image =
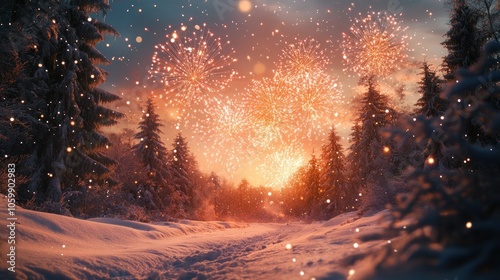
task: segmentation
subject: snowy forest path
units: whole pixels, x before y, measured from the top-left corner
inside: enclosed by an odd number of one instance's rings
[[[190,253],[186,255],[177,256],[167,263],[165,263],[164,271],[169,271],[161,276],[168,278],[177,279],[204,279],[208,277],[215,279],[234,279],[255,278],[258,274],[253,263],[264,260],[269,260],[276,252],[276,248],[282,251],[286,251],[286,240],[303,229],[303,225],[271,224],[251,224],[247,227],[238,229],[229,229],[222,232],[213,232],[208,234],[187,236],[182,239],[183,244],[192,249]],[[200,239],[205,239],[202,245],[200,249]],[[263,275],[268,271],[265,269],[261,271]]]
[[[325,222],[301,223],[243,223],[214,221],[208,222],[182,220],[174,223],[142,223],[109,218],[86,220],[16,208],[16,278],[9,278],[10,274],[6,274],[6,262],[0,262],[0,279],[313,279],[346,279],[348,269],[342,265],[342,258],[372,248],[376,243],[364,243],[354,247],[353,243],[358,232],[369,232],[381,228],[377,223],[378,215],[358,219],[355,212],[346,213]],[[7,217],[7,208],[0,206],[0,219],[5,221]],[[0,251],[7,252],[7,242],[0,242]],[[7,236],[7,226],[0,229],[0,236]],[[6,205],[6,199],[0,198],[0,205]]]

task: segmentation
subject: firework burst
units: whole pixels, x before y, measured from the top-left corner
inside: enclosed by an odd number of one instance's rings
[[[277,75],[272,78],[265,78],[261,80],[254,80],[251,88],[246,91],[245,102],[245,106],[249,111],[249,115],[255,131],[257,135],[256,138],[258,142],[267,144],[274,141],[278,141],[282,142],[289,126],[290,116],[290,102],[289,94],[291,90],[291,84],[290,79]]]
[[[320,48],[320,44],[313,39],[306,39],[289,45],[284,49],[280,57],[280,61],[278,67],[284,73],[296,75],[301,75],[318,72],[319,71],[324,71],[325,67],[328,63],[328,58],[324,55],[324,51]]]
[[[266,156],[265,163],[259,166],[259,172],[263,174],[264,178],[267,182],[267,185],[271,187],[283,187],[290,179],[295,173],[304,163],[304,156],[299,152],[301,149],[296,148],[292,145],[288,145],[280,148],[280,149]]]
[[[246,161],[248,153],[245,153],[250,145],[248,139],[248,129],[249,125],[247,112],[243,106],[237,103],[227,99],[225,102],[216,99],[207,111],[207,117],[197,131],[201,138],[206,143],[210,143],[212,147],[207,147],[211,154],[205,153],[211,162],[222,165],[223,169],[229,174],[233,174],[241,165],[242,162]]]
[[[224,89],[236,73],[228,68],[235,60],[231,58],[233,51],[226,52],[225,50],[230,42],[224,42],[207,29],[204,24],[202,28],[196,24],[195,29],[192,33],[187,32],[187,28],[184,25],[179,32],[175,31],[171,34],[167,36],[168,41],[164,44],[156,45],[152,61],[151,75],[154,80],[162,84],[166,92],[165,96],[170,105],[182,108],[189,108],[194,105],[206,105],[208,101],[212,98],[217,91]]]
[[[343,33],[343,41],[341,45],[344,60],[346,67],[361,76],[378,75],[384,76],[392,73],[401,67],[407,57],[406,52],[408,47],[406,41],[407,37],[401,34],[407,29],[402,28],[396,18],[385,13],[372,13],[361,19],[355,19],[349,34]]]
[[[291,95],[292,117],[297,127],[301,130],[310,138],[314,134],[318,134],[323,135],[328,127],[331,126],[334,117],[338,115],[339,105],[342,104],[343,100],[339,85],[336,80],[321,72],[313,75],[308,75],[302,79],[295,80],[294,89]]]

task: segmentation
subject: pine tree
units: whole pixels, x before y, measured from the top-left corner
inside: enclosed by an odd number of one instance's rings
[[[38,202],[48,201],[59,202],[64,192],[81,191],[85,192],[88,186],[96,183],[101,185],[112,182],[108,176],[109,168],[114,162],[101,152],[111,143],[99,131],[100,127],[113,125],[123,115],[102,105],[117,100],[119,97],[97,87],[106,80],[107,73],[96,65],[109,63],[106,59],[95,47],[108,34],[116,35],[117,31],[109,25],[89,16],[94,13],[106,13],[109,7],[104,0],[84,1],[48,1],[18,1],[12,6],[11,19],[13,28],[10,36],[10,41],[24,69],[23,78],[11,92],[17,97],[7,96],[11,98],[17,98],[29,107],[18,119],[26,121],[26,125],[33,130],[31,139],[22,152],[29,156],[24,163],[22,172],[30,176],[30,182],[25,186],[21,186],[20,192],[29,195],[36,194]]]
[[[396,116],[395,110],[390,107],[388,97],[382,94],[378,91],[376,83],[373,76],[366,81],[367,90],[361,101],[360,115],[358,121],[361,125],[361,130],[359,142],[354,151],[360,161],[356,163],[358,167],[359,178],[366,183],[367,180],[373,180],[380,176],[382,166],[374,162],[383,154],[384,146],[380,133],[380,129],[390,124]]]
[[[423,62],[422,70],[421,74],[423,78],[419,82],[419,94],[421,94],[421,98],[416,102],[416,114],[426,116],[424,117],[434,119],[438,121],[439,116],[443,116],[449,105],[448,101],[441,98],[440,95],[442,91],[441,85],[445,82],[436,75],[436,72],[431,70],[427,62]],[[431,155],[436,162],[436,166],[441,166],[443,157],[442,152],[442,144],[433,139],[430,139],[422,154]]]
[[[333,213],[343,211],[345,207],[347,182],[345,172],[346,172],[345,168],[346,160],[343,154],[343,150],[340,141],[340,137],[336,135],[335,128],[332,128],[328,138],[328,143],[322,147],[321,162],[322,160],[322,183],[325,194],[324,201],[329,200],[332,205],[330,207]]]
[[[313,154],[307,165],[306,172],[304,180],[304,185],[305,189],[304,196],[306,211],[308,214],[308,218],[312,219],[317,218],[320,214],[321,204],[321,198],[324,192],[324,190],[321,185],[321,180],[320,169],[318,161],[315,155]]]
[[[199,175],[198,166],[195,158],[191,153],[185,138],[179,133],[174,140],[172,153],[170,155],[170,161],[171,182],[173,185],[173,195],[172,202],[173,210],[179,215],[184,216],[188,215],[194,211],[194,205],[192,205],[194,190],[196,187],[196,182],[195,177]]]
[[[443,65],[446,72],[445,77],[447,81],[456,81],[455,72],[461,68],[466,68],[478,61],[481,51],[481,47],[487,39],[496,36],[494,28],[490,24],[489,29],[483,32],[479,27],[481,21],[487,21],[493,25],[493,18],[485,19],[480,10],[472,7],[464,0],[453,0],[454,6],[450,22],[451,26],[450,30],[446,33],[447,39],[442,43],[448,50],[448,54],[444,59]],[[477,116],[470,121],[466,126],[463,137],[472,143],[478,143],[482,145],[486,145],[497,144],[500,137],[496,135],[492,135],[487,132],[482,125],[483,121],[481,116]],[[477,92],[468,92],[460,102],[468,107],[475,106],[483,97],[477,96]],[[496,96],[488,96],[486,101],[500,111],[500,99]],[[485,9],[491,9],[492,2],[483,1]],[[495,62],[492,66],[497,67]]]
[[[445,79],[449,82],[455,82],[456,78],[456,71],[463,67],[469,67],[479,59],[480,53],[480,46],[482,46],[484,42],[480,32],[477,27],[480,18],[478,13],[471,8],[466,2],[465,0],[452,0],[453,8],[450,20],[450,29],[446,34],[446,39],[442,44],[448,51],[448,55],[443,58],[443,66],[445,73]]]
[[[426,62],[424,62],[421,68],[422,70],[421,74],[422,78],[419,82],[419,88],[418,93],[422,96],[417,102],[415,106],[417,107],[416,112],[417,114],[426,116],[427,117],[439,117],[443,115],[448,105],[448,102],[440,97],[440,94],[442,90],[442,84],[445,82],[437,76],[435,71],[431,70],[429,64]]]
[[[354,210],[358,206],[357,199],[357,195],[361,187],[365,185],[365,177],[362,177],[359,172],[359,168],[362,163],[361,160],[361,155],[359,154],[361,150],[362,132],[362,127],[358,121],[356,121],[351,129],[350,140],[349,152],[347,156],[348,165],[347,180],[350,187],[349,195],[346,198],[346,209]]]
[[[158,114],[156,114],[154,104],[151,98],[148,97],[142,119],[139,124],[140,131],[133,136],[140,141],[132,147],[136,154],[141,160],[149,177],[153,179],[156,185],[164,185],[168,176],[167,165],[167,150],[161,140],[160,134],[162,125]]]
[[[500,167],[500,150],[497,144],[485,147],[481,144],[464,141],[463,134],[467,126],[478,113],[484,116],[484,126],[490,128],[484,131],[494,138],[500,134],[500,112],[488,102],[488,96],[495,96],[499,93],[500,72],[490,68],[497,60],[500,49],[500,43],[494,42],[485,46],[485,57],[467,70],[462,70],[466,75],[444,93],[451,100],[464,99],[470,94],[470,88],[476,88],[485,98],[479,100],[477,106],[465,106],[460,102],[452,102],[442,123],[430,122],[424,118],[407,121],[407,139],[429,139],[433,130],[442,129],[446,137],[444,143],[444,153],[454,156],[467,158],[466,163],[458,168],[444,171],[415,165],[408,178],[413,192],[398,199],[398,205],[393,208],[384,234],[372,234],[360,238],[364,243],[374,239],[395,240],[392,244],[387,244],[378,253],[369,252],[369,259],[374,260],[371,275],[364,275],[363,279],[402,279],[413,273],[419,272],[414,278],[423,279],[442,279],[458,277],[465,279],[497,279],[500,274],[500,268],[498,264],[500,260],[500,219],[500,178],[498,174]],[[395,131],[395,136],[401,138],[401,134]],[[486,82],[484,77],[491,77]],[[463,121],[457,123],[457,118]]]
[[[353,171],[358,169],[361,162],[360,154],[359,153],[361,149],[362,133],[362,126],[357,119],[351,129],[350,140],[349,153],[347,157],[348,161],[349,161],[350,171],[348,176],[350,181],[352,181],[351,177],[354,175]],[[364,181],[364,178],[358,178],[357,182]],[[351,182],[351,184],[353,183],[355,182]]]
[[[220,199],[221,193],[221,179],[215,172],[211,172],[209,179],[209,180],[211,184],[213,195],[213,202],[215,215],[218,217],[222,217],[222,207]]]
[[[351,164],[352,173],[349,178],[354,184],[355,188],[363,195],[361,210],[365,211],[373,207],[378,207],[381,203],[375,203],[380,192],[387,193],[384,189],[387,185],[388,181],[388,175],[393,176],[388,172],[391,161],[389,157],[387,157],[386,150],[391,150],[394,144],[389,142],[382,138],[381,133],[381,129],[386,127],[393,123],[397,115],[395,110],[390,107],[388,97],[379,92],[374,77],[369,77],[365,83],[367,90],[361,100],[360,114],[358,119],[359,127],[355,127],[352,139],[356,141],[351,145]],[[357,198],[352,197],[349,204],[353,203],[353,199],[357,202]]]

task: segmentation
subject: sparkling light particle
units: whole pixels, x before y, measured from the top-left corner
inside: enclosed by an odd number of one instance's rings
[[[252,9],[252,5],[251,1],[247,0],[243,0],[239,2],[238,7],[239,10],[244,13],[248,13]]]
[[[431,157],[430,156],[427,160],[428,164],[432,164],[431,165],[435,163],[435,159]]]
[[[253,73],[256,75],[262,75],[266,72],[266,68],[265,64],[259,62],[255,64],[253,68]]]

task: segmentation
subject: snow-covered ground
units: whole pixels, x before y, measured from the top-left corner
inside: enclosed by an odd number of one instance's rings
[[[6,271],[7,233],[6,226],[2,226],[0,248],[4,260],[0,261],[0,279],[10,279],[13,275],[17,279],[145,279],[347,279],[352,267],[344,267],[340,261],[345,257],[381,245],[381,241],[355,245],[355,237],[361,234],[375,231],[380,228],[378,221],[382,213],[367,217],[358,218],[354,212],[343,214],[325,222],[276,224],[272,223],[203,222],[186,220],[176,223],[163,223],[151,224],[105,218],[85,220],[25,210],[18,207],[16,213],[16,273]],[[7,224],[7,201],[3,197],[0,201],[0,220]]]

